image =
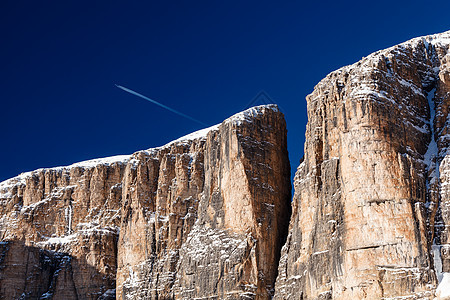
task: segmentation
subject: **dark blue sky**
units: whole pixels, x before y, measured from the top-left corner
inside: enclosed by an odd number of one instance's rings
[[[321,1],[196,1],[4,1],[0,3],[0,88],[1,108],[0,181],[36,168],[71,164],[78,161],[132,152],[161,145],[198,129],[202,126],[116,88],[114,83],[125,86],[206,123],[213,125],[242,110],[260,90],[264,90],[282,107],[287,119],[290,156],[294,171],[302,155],[306,120],[305,96],[313,90],[314,85],[331,71],[356,61],[374,51],[391,46],[417,36],[450,30],[450,1],[370,1]]]

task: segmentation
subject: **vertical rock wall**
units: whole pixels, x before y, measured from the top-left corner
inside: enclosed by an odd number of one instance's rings
[[[101,297],[113,297],[112,291],[115,285],[118,227],[120,221],[121,181],[129,156],[122,156],[101,160],[95,160],[60,168],[43,169],[23,174],[0,184],[1,209],[0,232],[2,240],[0,274],[0,298],[16,299],[20,296],[26,299],[45,297],[49,299],[97,299]]]
[[[290,197],[289,164],[287,155],[285,123],[279,112],[273,106],[251,109],[226,120],[219,126],[210,130],[205,139],[188,141],[184,144],[176,143],[162,150],[143,154],[137,167],[128,167],[125,174],[122,215],[119,244],[117,291],[119,298],[136,299],[150,298],[177,299],[189,299],[205,297],[223,299],[238,299],[242,297],[253,299],[269,299],[273,293],[280,250],[286,236],[290,209]]]
[[[287,158],[286,143],[286,132],[284,122],[276,122],[278,114],[270,112],[261,115],[256,111],[251,111],[244,118],[240,116],[229,119],[222,124],[218,131],[208,135],[205,157],[205,187],[200,199],[199,217],[186,242],[180,250],[182,259],[174,288],[175,298],[192,299],[198,297],[216,297],[220,299],[270,299],[272,295],[276,276],[280,250],[286,236],[290,211],[290,175],[289,164],[285,162]],[[211,295],[210,290],[216,291]]]
[[[439,264],[439,244],[447,244],[448,195],[444,194],[446,183],[446,154],[448,142],[444,135],[447,129],[448,109],[448,68],[450,32],[416,39],[373,54],[357,63],[334,72],[321,81],[307,98],[309,120],[306,133],[305,156],[297,171],[294,182],[295,192],[293,203],[294,210],[287,242],[283,249],[276,286],[275,299],[379,299],[400,297],[433,299],[437,283],[435,261]],[[443,249],[444,272],[449,272],[446,255]],[[431,255],[432,248],[438,248],[437,254]],[[437,169],[440,164],[441,171],[440,181]]]

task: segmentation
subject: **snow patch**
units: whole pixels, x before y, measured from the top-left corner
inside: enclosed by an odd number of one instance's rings
[[[443,273],[443,277],[436,291],[437,300],[450,300],[450,273]]]
[[[434,267],[437,279],[438,279],[438,282],[441,282],[443,278],[442,267],[441,249],[441,245],[439,245],[433,244],[432,247],[433,259]]]
[[[274,104],[267,105],[262,105],[253,107],[241,112],[234,115],[226,119],[223,123],[232,123],[239,126],[244,122],[252,122],[254,118],[259,115],[263,114],[265,109],[270,109],[274,111],[278,112],[278,106]],[[218,129],[221,124],[217,124],[210,127],[203,129],[197,131],[179,138],[175,140],[170,142],[161,148],[167,147],[171,145],[185,141],[189,141],[197,139],[204,139],[210,131],[214,131]],[[151,151],[153,149],[148,149],[147,151]],[[157,149],[159,148],[152,148]]]
[[[49,170],[58,171],[69,170],[76,167],[83,168],[94,168],[100,165],[108,166],[114,164],[125,164],[129,163],[135,165],[139,162],[132,155],[120,155],[102,158],[98,158],[84,161],[65,166],[61,166],[50,168],[43,168],[28,172],[23,173],[10,179],[0,182],[0,199],[7,199],[13,197],[12,190],[13,188],[26,184],[26,180],[35,174]],[[255,117],[264,113],[265,109],[270,109],[274,111],[279,111],[277,105],[273,104],[256,106],[234,115],[224,121],[223,123],[230,122],[239,125],[243,122],[252,122]],[[211,131],[217,130],[221,124],[219,124],[203,129],[202,129],[179,138],[163,146],[144,150],[144,153],[151,154],[158,150],[180,142],[206,138],[207,134]]]
[[[63,245],[68,244],[73,242],[77,240],[76,234],[72,234],[64,237],[52,237],[46,240],[46,241],[36,243],[40,246],[51,245]]]
[[[330,252],[328,251],[330,250],[325,250],[323,251],[315,252],[312,254],[313,256],[322,254]]]
[[[435,133],[434,126],[433,126],[436,113],[434,100],[434,96],[436,89],[434,88],[433,90],[428,93],[427,97],[430,110],[430,119],[429,124],[431,132],[431,140],[428,146],[427,152],[426,152],[424,157],[424,161],[428,168],[429,170],[432,166],[438,173],[438,167],[437,169],[434,165],[433,161],[437,156],[438,152],[438,148],[437,144],[435,140]],[[433,174],[433,177],[438,176],[438,174]]]
[[[115,299],[116,293],[116,289],[108,289],[106,292],[105,291],[101,297],[102,298],[110,298],[114,297]]]
[[[170,142],[162,147],[162,148],[167,147],[171,145],[179,143],[183,141],[190,141],[198,139],[206,138],[207,134],[211,131],[217,130],[219,128],[220,124],[216,124],[216,125],[203,129],[199,130],[179,138],[175,140]]]
[[[73,211],[71,203],[69,206],[65,208],[65,217],[67,225],[67,234],[69,234],[69,236],[72,232],[72,219]]]

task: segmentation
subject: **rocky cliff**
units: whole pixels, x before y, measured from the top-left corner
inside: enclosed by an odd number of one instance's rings
[[[307,98],[309,120],[306,131],[305,155],[294,177],[295,195],[290,205],[290,174],[286,143],[286,128],[283,116],[274,105],[256,107],[229,118],[221,124],[187,136],[161,147],[138,152],[131,155],[94,160],[63,167],[33,171],[0,183],[0,298],[20,299],[283,299],[450,299],[450,116],[450,32],[418,38],[372,54],[356,63],[333,72],[320,82]]]
[[[0,184],[1,217],[0,222],[0,298],[11,299],[141,299],[180,299],[205,298],[236,299],[240,298],[267,299],[272,297],[281,247],[286,238],[290,212],[290,169],[287,153],[285,120],[275,105],[253,108],[229,118],[221,124],[185,137],[162,147],[138,152],[130,156],[121,156],[84,162],[65,167],[38,170],[20,175]]]
[[[197,298],[220,299],[234,299],[243,298],[270,299],[273,292],[280,250],[286,236],[290,211],[290,172],[286,146],[286,131],[283,116],[271,106],[252,109],[226,120],[218,127],[211,129],[205,138],[184,142],[175,142],[158,151],[149,151],[140,154],[139,163],[126,169],[123,187],[122,221],[120,229],[117,280],[118,298],[150,299],[192,299]]]
[[[306,131],[305,156],[298,169],[294,181],[295,191],[289,235],[283,248],[276,285],[275,299],[433,299],[435,288],[445,272],[450,272],[450,247],[449,231],[450,213],[449,192],[450,156],[447,151],[449,143],[450,65],[450,32],[414,39],[394,47],[374,53],[355,64],[337,70],[321,81],[307,98],[309,120]]]

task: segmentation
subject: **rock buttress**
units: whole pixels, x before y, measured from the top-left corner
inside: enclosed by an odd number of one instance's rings
[[[448,132],[449,58],[450,31],[442,34],[420,38],[375,53],[355,64],[331,73],[316,86],[312,94],[307,97],[309,119],[306,132],[305,156],[297,171],[294,182],[293,215],[286,244],[283,248],[276,285],[275,299],[376,299],[400,297],[433,299],[437,281],[436,270],[442,258],[444,272],[450,272],[447,253],[440,245],[448,243],[449,199],[444,188],[448,183],[447,160]],[[438,248],[435,255],[430,252]]]
[[[245,296],[251,299],[269,299],[273,293],[280,250],[286,235],[290,210],[290,197],[289,166],[286,143],[286,130],[284,118],[275,106],[261,106],[246,111],[230,118],[210,130],[205,137],[171,144],[161,149],[143,152],[139,156],[135,165],[128,164],[124,178],[122,216],[118,249],[117,295],[119,299],[192,299],[198,297],[229,299],[238,299]]]
[[[205,158],[205,182],[203,192],[200,198],[198,219],[180,250],[180,262],[174,286],[174,297],[181,299],[205,298],[220,299],[272,299],[274,285],[281,247],[285,240],[290,214],[290,172],[286,147],[286,128],[281,113],[265,107],[262,111],[250,110],[246,114],[226,120],[217,131],[209,133],[206,143]]]
[[[286,236],[290,211],[290,170],[287,152],[285,120],[275,106],[261,106],[246,111],[230,118],[208,132],[205,138],[189,140],[184,143],[174,143],[161,150],[141,153],[136,165],[128,165],[124,177],[122,219],[118,249],[117,295],[119,299],[190,299],[201,297],[216,299],[238,299],[245,297],[252,299],[270,299],[273,292],[280,250]]]

